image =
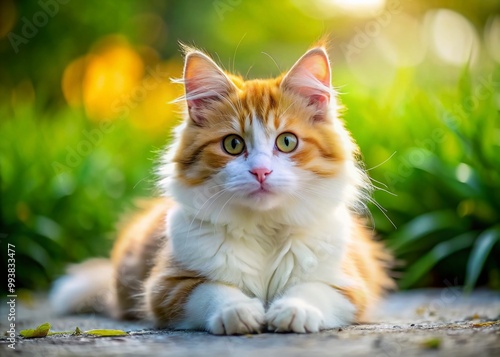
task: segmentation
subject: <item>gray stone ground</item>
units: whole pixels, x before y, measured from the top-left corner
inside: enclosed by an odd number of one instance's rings
[[[372,322],[308,335],[266,333],[258,335],[234,336],[214,336],[201,332],[154,330],[146,323],[133,323],[116,321],[99,316],[89,315],[58,317],[52,315],[44,299],[39,297],[31,308],[21,305],[16,306],[17,330],[33,328],[46,321],[52,323],[52,331],[74,330],[77,325],[82,330],[102,328],[122,329],[128,332],[128,336],[120,337],[57,336],[35,339],[17,339],[15,351],[9,348],[6,337],[0,338],[0,356],[213,356],[259,356],[364,356],[407,357],[424,355],[435,356],[500,356],[500,292],[478,291],[469,296],[464,296],[458,288],[452,286],[443,289],[402,292],[391,295],[384,301],[373,316]],[[1,308],[0,331],[7,331],[7,304],[3,302]]]

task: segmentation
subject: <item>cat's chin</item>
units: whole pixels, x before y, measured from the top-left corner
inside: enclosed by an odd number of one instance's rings
[[[261,188],[251,192],[246,195],[239,200],[240,204],[255,211],[265,211],[269,210],[274,209],[283,205],[283,200],[282,196],[276,193],[266,189]]]
[[[251,192],[250,192],[248,196],[254,198],[261,199],[259,198],[266,199],[273,196],[274,194],[272,191],[266,188],[262,187],[259,188]]]

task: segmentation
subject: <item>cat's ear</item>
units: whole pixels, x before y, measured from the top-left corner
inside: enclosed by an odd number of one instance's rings
[[[213,102],[221,100],[231,92],[236,90],[236,87],[218,65],[204,53],[195,50],[187,53],[185,60],[184,74],[183,78],[185,89],[185,98],[187,102],[190,118],[198,124],[202,123],[204,109]]]
[[[289,90],[307,99],[308,105],[312,106],[316,109],[317,113],[314,117],[315,120],[325,120],[329,103],[333,94],[331,86],[331,72],[330,65],[327,53],[323,47],[318,47],[310,50],[303,55],[294,65],[285,76],[281,83],[281,87],[286,90]]]

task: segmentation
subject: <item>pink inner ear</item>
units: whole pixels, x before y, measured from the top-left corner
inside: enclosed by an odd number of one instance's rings
[[[326,52],[321,48],[315,48],[306,53],[292,68],[282,81],[282,86],[306,98],[310,106],[315,106],[318,113],[317,117],[321,117],[321,114],[325,114],[326,109],[331,98],[332,92],[330,85],[330,70],[329,61]]]
[[[211,80],[210,78],[197,77],[185,81],[186,100],[189,108],[199,108],[205,106],[220,97],[225,93],[221,92],[217,92],[214,88],[213,90]]]
[[[296,73],[288,79],[286,86],[296,93],[308,99],[309,105],[313,105],[317,107],[318,110],[322,110],[326,108],[331,98],[331,91],[330,87],[325,85],[318,80],[312,73],[303,71]]]
[[[219,100],[225,96],[231,91],[236,89],[230,80],[218,66],[207,56],[199,52],[194,52],[187,55],[184,73],[185,96],[192,119],[198,122],[203,119],[199,114],[199,109],[202,109],[214,101]]]
[[[304,62],[302,64],[302,70],[306,71],[312,74],[314,78],[315,78],[324,85],[328,87],[330,86],[330,71],[328,59],[324,53],[320,52],[321,53],[315,53],[309,57],[303,58]]]
[[[216,99],[215,95],[214,97],[207,97],[191,100],[187,100],[187,103],[189,108],[198,109],[208,105],[211,102]]]
[[[329,96],[321,95],[311,95],[309,98],[309,105],[315,105],[320,110],[322,110],[326,108],[328,104],[329,100]]]

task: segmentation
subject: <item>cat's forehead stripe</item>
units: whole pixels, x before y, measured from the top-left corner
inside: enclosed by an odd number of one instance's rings
[[[258,120],[262,122],[266,128],[271,124],[276,130],[276,122],[275,118],[278,116],[275,114],[279,107],[280,101],[280,97],[278,85],[275,83],[271,85],[268,81],[260,80],[248,81],[242,91],[239,100],[245,112],[249,114],[250,120]]]

